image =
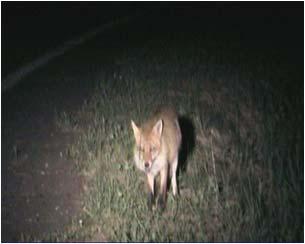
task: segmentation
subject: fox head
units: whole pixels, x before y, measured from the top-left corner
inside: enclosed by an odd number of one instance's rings
[[[136,147],[135,153],[139,155],[135,155],[138,160],[137,164],[141,164],[139,166],[143,169],[148,173],[150,170],[154,162],[158,156],[161,150],[161,138],[163,126],[163,122],[160,118],[156,123],[151,129],[147,131],[140,128],[132,121],[131,120],[131,124],[133,129],[135,139]]]

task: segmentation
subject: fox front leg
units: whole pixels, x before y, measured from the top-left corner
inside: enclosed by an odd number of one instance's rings
[[[167,185],[168,173],[168,169],[167,167],[163,167],[165,168],[161,170],[160,175],[161,177],[160,192],[158,200],[158,206],[161,211],[164,210],[165,206],[166,199]]]
[[[147,204],[149,210],[152,210],[152,206],[154,201],[154,176],[153,176],[149,174],[147,174],[148,186]]]

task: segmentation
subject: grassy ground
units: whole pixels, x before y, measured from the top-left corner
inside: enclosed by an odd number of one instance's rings
[[[64,113],[57,118],[57,124],[66,130],[77,130],[81,135],[77,143],[67,149],[66,156],[75,159],[75,168],[87,178],[83,212],[64,232],[47,238],[53,240],[72,240],[121,241],[194,242],[198,241],[285,242],[303,241],[303,122],[302,110],[303,104],[302,69],[293,64],[288,65],[281,53],[253,53],[241,48],[235,41],[225,42],[198,36],[189,37],[164,35],[163,39],[149,41],[140,48],[131,48],[115,57],[115,68],[106,74],[101,71],[95,92],[77,114]],[[178,184],[181,194],[176,201],[169,190],[166,211],[162,214],[148,211],[146,204],[145,177],[134,165],[132,151],[134,140],[130,123],[131,118],[138,124],[145,119],[158,104],[173,104],[181,115],[180,122],[183,134],[183,145],[180,157]]]

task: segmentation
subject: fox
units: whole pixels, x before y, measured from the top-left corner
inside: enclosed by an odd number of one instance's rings
[[[135,141],[134,150],[134,160],[137,168],[146,174],[148,186],[147,206],[151,211],[155,197],[155,191],[154,187],[155,183],[155,179],[160,173],[160,188],[158,196],[157,207],[164,211],[166,201],[167,185],[169,174],[171,177],[171,184],[174,197],[178,194],[176,174],[178,163],[178,158],[179,150],[181,145],[182,137],[177,114],[174,108],[170,107],[159,107],[145,123],[138,127],[132,119],[131,124],[133,131]]]

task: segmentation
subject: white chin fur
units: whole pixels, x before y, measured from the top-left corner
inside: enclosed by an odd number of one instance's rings
[[[158,173],[162,168],[162,167],[167,166],[166,162],[164,165],[163,161],[166,161],[165,154],[162,158],[160,154],[159,155],[154,161],[150,168],[149,169],[145,169],[144,164],[140,158],[139,159],[139,154],[135,152],[134,156],[134,160],[137,168],[142,171],[146,173],[146,174],[149,173],[153,175],[157,175]]]

